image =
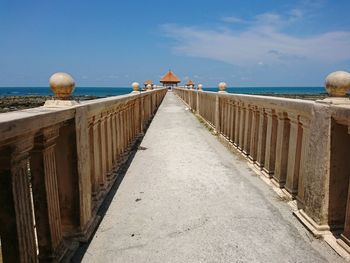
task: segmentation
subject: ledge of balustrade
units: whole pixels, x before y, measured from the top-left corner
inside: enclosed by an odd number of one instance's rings
[[[126,160],[132,146],[143,133],[166,93],[168,89],[158,89],[145,92],[138,92],[139,87],[137,83],[132,84],[134,91],[128,95],[111,97],[83,102],[71,101],[71,94],[74,89],[75,82],[67,73],[53,74],[50,80],[51,87],[55,94],[55,101],[49,101],[42,107],[1,114],[0,123],[0,224],[1,249],[4,262],[56,262],[67,259],[76,247],[77,242],[87,242],[100,220],[97,212],[116,179],[116,171]]]
[[[329,97],[323,100],[313,101],[266,96],[236,94],[226,93],[226,84],[222,82],[218,86],[220,92],[210,92],[175,88],[174,92],[182,99],[187,106],[214,129],[222,141],[241,152],[273,186],[281,189],[287,199],[296,205],[295,216],[317,236],[329,236],[331,230],[337,241],[328,241],[339,253],[350,252],[350,172],[350,101],[346,94],[350,89],[350,74],[346,72],[333,72],[326,79],[325,84]]]

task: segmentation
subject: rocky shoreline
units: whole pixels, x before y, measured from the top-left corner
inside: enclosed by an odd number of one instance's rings
[[[0,96],[0,113],[3,113],[13,111],[26,109],[31,108],[39,107],[44,105],[45,101],[54,98],[51,96]],[[74,96],[73,99],[78,101],[87,100],[97,99],[103,97],[93,96]]]

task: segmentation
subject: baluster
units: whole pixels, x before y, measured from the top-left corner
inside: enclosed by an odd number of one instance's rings
[[[2,254],[4,262],[38,262],[35,238],[33,211],[31,200],[28,165],[29,161],[29,152],[33,146],[33,137],[30,135],[25,138],[18,139],[11,148],[2,150],[0,157],[0,233],[2,244],[1,243]]]
[[[59,261],[68,250],[63,240],[58,188],[56,169],[55,147],[57,138],[59,134],[58,126],[44,129],[41,135],[35,139],[35,146],[31,153],[31,160],[30,160],[33,190],[34,203],[36,208],[35,213],[38,239],[39,253],[39,259],[44,262]]]
[[[267,116],[266,112],[264,108],[259,108],[259,126],[258,130],[259,130],[257,146],[257,156],[256,165],[261,169],[262,169],[265,163],[266,144],[267,132]]]
[[[106,118],[106,154],[107,152],[106,161],[106,171],[109,178],[110,178],[112,174],[111,172],[113,163],[112,150],[113,143],[112,142],[112,116],[111,112],[108,112]]]
[[[248,105],[247,108],[245,118],[246,119],[245,126],[244,144],[243,151],[244,154],[249,155],[250,153],[250,146],[251,136],[252,118],[252,110],[251,105]]]
[[[297,194],[300,165],[301,152],[302,132],[302,128],[298,118],[298,114],[289,113],[288,116],[290,120],[290,131],[289,140],[288,157],[287,174],[285,188],[288,194],[293,198]]]
[[[104,190],[105,190],[106,185],[107,165],[108,160],[107,159],[107,143],[106,139],[107,135],[106,126],[106,115],[103,113],[102,113],[100,125],[100,138],[101,144],[100,148],[101,162],[101,171],[99,180],[100,188]]]
[[[102,169],[101,158],[101,152],[100,127],[101,123],[99,118],[97,117],[99,116],[94,116],[91,124],[92,126],[90,130],[90,140],[92,140],[92,142],[90,146],[90,155],[92,167],[91,171],[92,185],[92,194],[94,199],[97,201],[100,190],[100,186],[99,179],[101,176]]]
[[[271,178],[275,168],[276,152],[277,129],[277,117],[275,113],[275,110],[269,109],[267,111],[267,126],[266,143],[265,164],[263,170],[264,171],[266,176],[270,178]]]
[[[238,102],[236,104],[236,111],[235,116],[236,114],[235,125],[235,139],[234,144],[238,149],[240,137],[240,127],[241,111],[241,104],[242,103]]]
[[[117,116],[117,109],[113,109],[113,112],[111,120],[112,138],[112,154],[113,158],[112,165],[115,166],[116,164],[118,152],[117,151],[117,120],[116,122]]]
[[[287,173],[288,155],[289,143],[290,129],[290,125],[287,113],[285,112],[278,112],[278,125],[277,129],[276,150],[276,155],[275,168],[272,182],[276,185],[281,188],[285,185]]]
[[[257,107],[253,107],[252,110],[252,124],[251,129],[250,148],[250,152],[249,159],[254,162],[256,161],[257,157],[257,148],[259,133],[259,119],[260,121],[259,111]]]
[[[302,139],[300,163],[300,169],[298,181],[298,189],[296,199],[298,202],[298,207],[303,207],[304,205],[304,180],[303,176],[305,172],[308,148],[309,148],[310,128],[310,120],[304,116],[300,116],[299,119],[302,125]]]
[[[240,115],[239,134],[239,142],[238,149],[242,151],[243,151],[244,143],[244,133],[245,129],[246,115],[246,106],[242,103],[241,107],[242,106],[240,114],[241,116]]]

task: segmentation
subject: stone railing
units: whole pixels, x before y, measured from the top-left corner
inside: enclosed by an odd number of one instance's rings
[[[187,104],[190,109],[212,126],[221,139],[236,148],[254,164],[276,187],[281,188],[285,196],[296,201],[297,209],[294,213],[315,235],[322,236],[328,235],[331,231],[336,234],[342,233],[335,243],[340,245],[349,252],[350,226],[350,190],[349,186],[350,170],[350,99],[342,97],[331,97],[321,101],[311,101],[262,96],[231,94],[225,92],[225,83],[220,83],[218,93],[177,88],[173,91]],[[338,72],[330,75],[327,79],[327,88],[331,96],[345,96],[350,87],[350,73]],[[343,88],[345,90],[339,95],[338,91]]]
[[[160,89],[140,93],[136,91],[129,95],[118,96],[78,103],[66,100],[49,102],[43,107],[2,114],[0,120],[0,232],[3,262],[56,262],[65,259],[72,251],[77,242],[86,242],[94,231],[100,219],[97,212],[116,179],[116,171],[127,159],[131,146],[144,131],[168,90]],[[55,89],[55,83],[67,87],[69,83],[55,79],[51,85]],[[71,95],[61,95],[55,90],[56,95],[69,97]]]

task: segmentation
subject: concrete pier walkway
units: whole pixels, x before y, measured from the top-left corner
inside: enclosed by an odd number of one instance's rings
[[[344,262],[324,241],[315,239],[293,216],[290,207],[248,167],[245,160],[226,149],[195,117],[174,94],[168,92],[141,144],[143,150],[138,151],[129,168],[107,212],[84,257],[82,262],[162,262],[329,262]]]

